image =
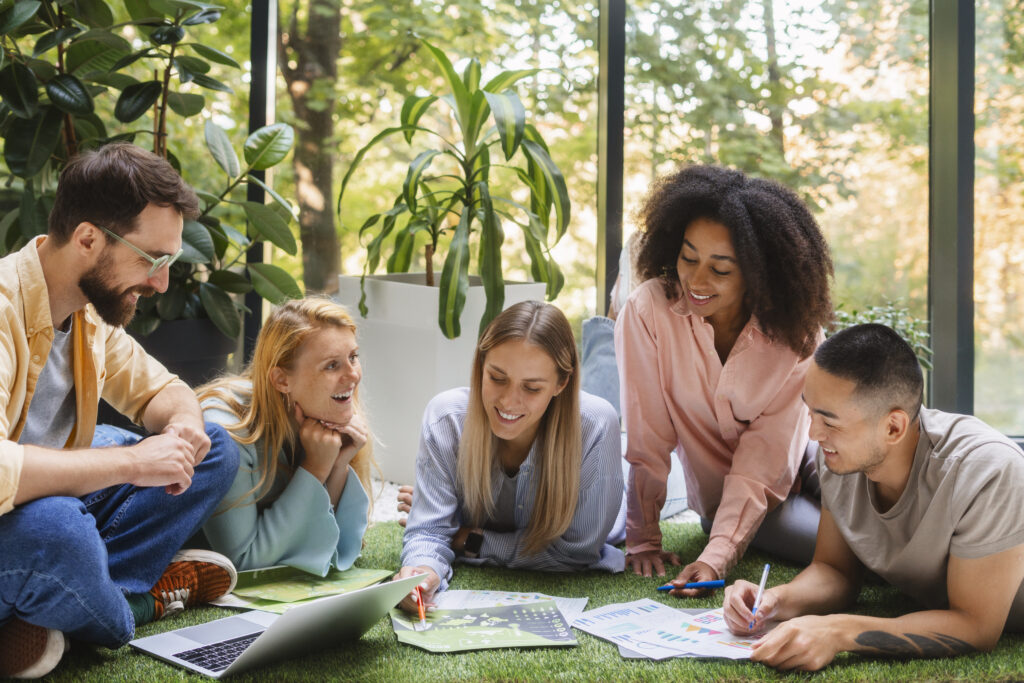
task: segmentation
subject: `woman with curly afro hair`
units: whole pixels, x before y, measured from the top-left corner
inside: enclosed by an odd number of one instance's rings
[[[810,562],[821,508],[817,498],[813,452],[807,447],[809,419],[801,399],[803,381],[812,354],[833,314],[828,285],[833,269],[828,247],[815,220],[797,195],[777,183],[720,167],[692,166],[655,181],[639,214],[643,231],[636,265],[641,281],[616,321],[615,342],[620,374],[622,412],[628,438],[626,457],[632,467],[627,487],[627,562],[638,575],[664,574],[665,563],[680,564],[676,553],[663,551],[658,523],[674,450],[683,467],[689,506],[700,514],[709,541],[697,559],[684,567],[672,583],[724,579],[749,544],[793,561]],[[677,588],[671,594],[697,597],[707,591]]]

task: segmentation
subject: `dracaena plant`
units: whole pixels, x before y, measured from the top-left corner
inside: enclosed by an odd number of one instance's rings
[[[221,19],[223,7],[193,0],[123,0],[123,8],[105,0],[0,0],[0,132],[4,145],[3,187],[0,191],[0,251],[9,251],[46,230],[46,219],[60,169],[73,154],[119,138],[142,143],[174,164],[189,182],[191,168],[183,168],[172,148],[184,142],[169,140],[168,123],[171,116],[186,118],[199,115],[206,107],[206,92],[232,93],[231,87],[209,75],[215,63],[221,68],[241,68],[230,55],[197,41],[189,34]],[[294,255],[297,246],[288,226],[294,216],[289,205],[254,174],[282,161],[295,139],[291,128],[281,123],[255,132],[246,139],[243,168],[224,131],[211,124],[206,129],[207,149],[228,176],[220,193],[198,192],[203,202],[201,218],[185,223],[182,259],[172,267],[168,292],[144,302],[131,328],[138,333],[152,332],[162,319],[209,318],[229,337],[240,334],[242,305],[229,295],[253,289],[273,301],[300,294],[297,283],[284,270],[270,265],[245,265],[240,259],[252,238],[265,239]],[[234,189],[250,181],[266,188],[278,208],[235,199]],[[198,187],[207,186],[208,163],[195,168]],[[138,48],[130,40],[145,39]],[[243,229],[231,228],[233,220]]]
[[[427,42],[422,43],[439,68],[447,91],[440,94],[413,94],[404,99],[399,125],[383,130],[358,151],[344,176],[338,198],[338,210],[343,222],[342,199],[354,174],[369,150],[388,137],[401,133],[410,147],[415,139],[428,139],[433,145],[419,152],[408,166],[405,180],[390,209],[372,215],[363,221],[359,235],[367,250],[361,281],[363,292],[359,305],[362,315],[367,316],[365,278],[376,271],[385,252],[387,272],[408,272],[417,243],[424,243],[427,284],[434,285],[433,263],[435,256],[442,258],[438,319],[441,331],[450,339],[459,336],[472,262],[483,281],[487,304],[478,329],[482,330],[504,307],[502,252],[505,226],[513,224],[521,227],[534,279],[546,283],[546,298],[554,299],[565,280],[550,251],[570,224],[570,205],[565,180],[537,129],[526,121],[526,110],[512,86],[541,70],[535,69],[503,71],[481,85],[482,67],[478,59],[471,59],[460,76],[445,53]],[[530,194],[527,204],[499,194],[498,177],[502,188],[526,188]],[[455,117],[454,136],[449,138],[438,132],[451,117]],[[431,116],[442,120],[428,126]]]

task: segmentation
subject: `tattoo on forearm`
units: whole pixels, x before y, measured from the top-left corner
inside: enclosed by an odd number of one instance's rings
[[[916,657],[934,658],[959,655],[975,651],[975,647],[963,640],[944,634],[934,633],[928,636],[919,634],[906,633],[902,636],[882,631],[867,631],[857,636],[856,642],[864,648],[861,652],[879,655],[905,658]]]

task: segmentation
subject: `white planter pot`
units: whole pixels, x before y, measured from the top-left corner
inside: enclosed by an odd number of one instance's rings
[[[339,276],[338,301],[349,308],[359,327],[357,334],[363,371],[360,393],[376,441],[374,454],[386,481],[411,484],[415,481],[415,463],[423,412],[430,399],[443,390],[468,385],[479,323],[485,308],[485,292],[478,278],[472,278],[461,320],[462,334],[454,340],[445,339],[438,326],[438,287],[426,287],[423,273],[403,273],[368,277],[366,283],[368,315],[365,319],[359,314],[360,280],[358,276]],[[532,299],[543,300],[545,291],[544,283],[506,283],[505,306]]]

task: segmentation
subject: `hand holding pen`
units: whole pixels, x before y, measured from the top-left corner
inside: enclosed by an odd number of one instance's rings
[[[779,606],[777,593],[767,587],[767,576],[770,565],[766,565],[762,572],[760,585],[743,580],[737,580],[726,588],[723,602],[724,618],[731,632],[737,635],[748,637],[761,632],[767,622],[775,616]]]

